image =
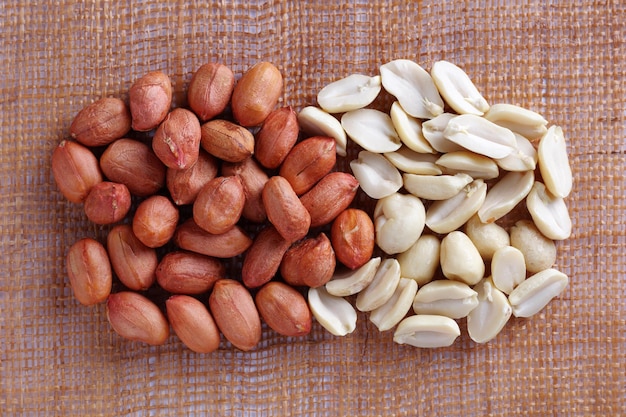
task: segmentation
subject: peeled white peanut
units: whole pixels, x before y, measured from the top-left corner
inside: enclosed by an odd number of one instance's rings
[[[441,246],[440,261],[443,274],[448,278],[454,280],[461,281],[469,285],[475,285],[483,278],[485,270],[485,265],[478,251],[472,242],[466,234],[460,231],[453,231],[445,236],[441,242]]]
[[[479,92],[467,74],[461,68],[454,64],[443,60],[434,63],[431,69],[431,75],[433,80],[445,102],[459,114],[473,114],[481,116],[485,112],[489,110],[489,104]]]
[[[467,151],[457,151],[455,152],[450,152],[440,156],[436,163],[439,166],[443,168],[446,174],[451,174],[464,173],[470,176],[474,179],[488,179],[497,178],[499,175],[498,165],[490,158]]]
[[[515,133],[516,143],[517,149],[504,158],[495,160],[495,163],[504,170],[509,171],[526,171],[535,169],[538,159],[538,155],[536,150],[530,141],[523,136]]]
[[[453,118],[449,121],[443,133],[444,137],[468,150],[494,159],[503,158],[512,153],[516,148],[516,141],[513,132],[508,129],[499,126],[479,116],[472,114],[464,114]]]
[[[537,113],[522,107],[510,104],[499,103],[491,106],[489,110],[483,115],[486,119],[530,139],[534,139],[542,136],[547,130],[547,120]]]
[[[451,232],[457,229],[467,222],[479,209],[483,205],[487,192],[487,186],[483,180],[475,180],[468,185],[455,196],[446,200],[435,201],[428,209],[425,220],[426,224],[433,232],[443,234]]]
[[[334,335],[339,336],[344,336],[354,331],[356,327],[357,315],[355,310],[349,302],[342,298],[334,296],[328,293],[323,286],[315,288],[309,288],[308,293],[308,302],[311,312],[319,323],[327,330]]]
[[[343,297],[353,295],[358,293],[368,286],[372,281],[381,262],[381,257],[374,257],[360,267],[354,270],[348,270],[344,272],[335,273],[329,282],[325,284],[326,290],[332,295]]]
[[[490,278],[486,278],[472,288],[477,292],[478,304],[467,316],[467,327],[470,338],[477,343],[485,343],[491,340],[497,336],[509,320],[512,314],[512,309],[505,294],[496,288]]]
[[[396,151],[383,154],[389,161],[401,171],[406,173],[426,175],[438,175],[442,174],[441,168],[436,165],[436,163],[438,156],[428,153],[419,153],[412,150],[405,146],[404,146]]]
[[[445,175],[420,175],[406,173],[402,175],[404,187],[406,190],[417,197],[429,200],[443,200],[451,198],[457,194],[468,184],[472,182],[472,178],[467,174]]]
[[[422,134],[431,146],[434,149],[439,152],[445,153],[465,150],[465,148],[451,141],[444,136],[444,132],[447,125],[454,118],[459,116],[451,113],[443,113],[432,119],[422,122]]]
[[[317,102],[322,109],[330,113],[340,113],[358,109],[365,107],[373,102],[378,95],[382,88],[380,76],[369,76],[362,74],[353,74],[331,83],[320,90],[317,96]]]
[[[412,61],[404,59],[399,59],[388,62],[380,67],[380,71],[383,87],[387,92],[396,97],[403,109],[411,116],[422,119],[429,119],[437,116],[442,113],[444,104],[434,83],[429,73],[416,63]]]
[[[441,315],[455,319],[457,319],[467,316],[478,304],[477,293],[465,283],[449,280],[437,280],[428,283],[420,288],[413,301],[413,309],[416,314],[428,314]]]
[[[477,215],[473,215],[465,225],[464,230],[467,235],[472,241],[478,250],[481,256],[485,260],[491,260],[496,250],[510,245],[510,239],[509,235],[503,227],[495,223],[483,223]]]
[[[389,115],[381,111],[373,109],[361,109],[345,112],[341,118],[341,125],[349,137],[355,142],[366,150],[371,152],[378,153],[392,152],[400,148],[402,143],[396,132],[391,119]]]
[[[402,320],[410,309],[418,287],[417,283],[413,280],[406,278],[400,278],[398,285],[391,298],[382,305],[371,312],[370,319],[381,332],[391,329]]]
[[[572,187],[572,174],[567,153],[567,148],[563,133],[562,128],[558,126],[551,126],[539,142],[538,149],[538,154],[539,166],[543,181],[550,192],[557,197],[564,198],[570,194]]]
[[[406,318],[399,323],[394,334],[393,341],[399,344],[406,344],[420,348],[432,348],[451,346],[460,334],[460,329],[456,321],[448,317],[433,315],[415,315]]]
[[[424,205],[420,199],[410,194],[405,194],[395,193],[377,201],[374,212],[374,221],[376,240],[377,245],[387,254],[394,254],[403,252],[409,249],[419,238],[424,228],[425,222],[425,210]]]
[[[401,276],[415,280],[418,285],[424,285],[432,280],[439,266],[440,252],[440,241],[436,236],[428,234],[423,234],[418,239],[407,251],[401,253],[396,256],[401,268]]]
[[[378,268],[372,282],[363,290],[357,295],[356,304],[358,310],[363,311],[371,311],[381,306],[392,297],[400,281],[400,267],[396,259],[391,258],[383,260]]]
[[[568,284],[569,280],[568,276],[557,270],[552,268],[537,273],[527,279],[516,287],[509,295],[509,301],[513,309],[513,314],[517,317],[529,317],[539,312],[555,297],[562,293]]]
[[[421,126],[421,122],[417,119],[407,114],[399,103],[397,101],[392,104],[390,111],[390,117],[397,133],[403,143],[410,149],[416,152],[425,153],[433,153],[435,152],[428,142],[423,136]]]
[[[562,240],[566,239],[571,235],[572,225],[567,206],[562,198],[554,196],[548,191],[543,183],[536,181],[528,195],[526,201],[526,205],[536,226],[542,234],[551,239],[556,240]]]
[[[510,172],[503,176],[487,193],[484,203],[478,211],[478,215],[483,223],[490,223],[496,221],[507,214],[529,194],[534,182],[534,171],[525,171],[523,172]]]
[[[401,188],[403,183],[401,174],[395,166],[387,159],[383,155],[367,151],[360,151],[357,159],[350,162],[350,167],[362,190],[370,197],[376,199],[380,199],[393,194]]]
[[[526,277],[526,269],[524,257],[521,251],[512,246],[505,246],[495,251],[491,263],[491,270],[492,280],[495,286],[505,294],[510,294],[514,288],[524,281]]]
[[[298,114],[298,122],[302,130],[312,135],[320,135],[334,138],[336,142],[336,153],[341,156],[346,156],[347,139],[346,134],[340,122],[330,114],[315,106],[306,106]]]
[[[519,220],[510,228],[510,245],[521,251],[524,257],[527,271],[531,273],[536,273],[549,268],[553,266],[556,261],[557,253],[554,241],[544,236],[530,220]]]

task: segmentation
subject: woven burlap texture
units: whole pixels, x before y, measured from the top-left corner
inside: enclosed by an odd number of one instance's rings
[[[374,416],[487,416],[609,416],[626,415],[626,284],[626,182],[625,125],[626,63],[625,2],[616,1],[406,1],[288,2],[251,0],[231,2],[169,1],[83,1],[27,2],[8,0],[0,4],[0,192],[0,414],[4,416],[285,415]],[[79,237],[103,238],[105,229],[89,224],[80,206],[66,202],[58,192],[49,166],[52,149],[67,136],[72,117],[85,105],[103,96],[125,97],[132,81],[150,70],[162,69],[173,79],[176,103],[184,103],[184,91],[194,69],[211,60],[229,65],[237,76],[258,60],[271,61],[281,69],[286,80],[282,102],[298,109],[315,103],[316,92],[328,82],[353,73],[376,74],[379,65],[395,58],[410,58],[428,69],[435,60],[446,59],[463,67],[490,103],[508,102],[534,109],[565,130],[576,184],[567,200],[573,223],[572,238],[558,244],[557,267],[571,277],[569,288],[540,314],[528,319],[512,319],[496,339],[481,346],[464,334],[451,348],[423,350],[393,344],[390,332],[380,334],[362,313],[355,332],[345,338],[333,337],[316,323],[309,337],[289,340],[265,328],[261,345],[245,354],[224,343],[218,352],[206,355],[191,353],[173,334],[164,346],[154,347],[123,340],[110,329],[103,306],[83,307],[72,296],[64,266],[65,251]]]

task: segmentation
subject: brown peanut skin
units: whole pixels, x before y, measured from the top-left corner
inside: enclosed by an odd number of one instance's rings
[[[186,109],[180,108],[176,108],[169,113],[157,129],[152,140],[152,147],[156,155],[168,168],[175,169],[187,169],[197,162],[200,147],[201,131],[200,123],[195,114]]]
[[[155,195],[141,202],[138,206],[132,221],[133,234],[145,245],[151,248],[155,248],[165,245],[174,235],[179,218],[179,214],[178,210],[168,198],[159,195]]]
[[[93,147],[107,145],[117,139],[121,138],[129,132],[131,128],[131,114],[126,104],[120,98],[103,98],[92,103],[81,110],[75,117],[70,126],[70,136],[85,146]]]
[[[253,241],[242,228],[236,225],[223,234],[218,235],[210,234],[196,224],[192,219],[188,219],[178,227],[174,236],[174,243],[182,249],[213,257],[222,258],[230,258],[242,254],[252,245]]]
[[[217,159],[203,150],[200,150],[196,163],[189,168],[181,170],[177,169],[167,169],[166,176],[166,184],[171,197],[176,205],[181,205],[192,204],[200,191],[208,182],[216,177],[218,172],[219,164]]]
[[[247,70],[235,86],[233,92],[231,99],[231,106],[235,120],[243,126],[249,127],[260,125],[267,117],[277,104],[283,89],[283,80],[282,75],[278,69],[272,64],[268,62],[259,62]]]
[[[112,284],[112,273],[109,258],[104,246],[94,239],[88,238],[83,238],[74,243],[69,249],[66,258],[66,266],[67,272],[73,292],[75,298],[83,305],[94,305],[105,301],[111,292]]]
[[[100,166],[102,171],[109,181],[120,183],[126,185],[131,194],[142,197],[150,196],[158,192],[165,184],[166,167],[154,153],[150,147],[139,141],[127,138],[122,138],[115,141],[108,146],[100,158]]]
[[[275,228],[274,226],[269,225],[262,230],[257,236],[245,256],[242,268],[242,277],[244,285],[249,288],[254,288],[259,287],[270,281],[276,274],[280,266],[281,261],[285,253],[290,246],[290,242],[282,237]]]
[[[374,225],[369,215],[363,210],[352,208],[348,208],[338,215],[331,227],[331,240],[337,260],[346,266],[351,269],[355,269],[363,265],[371,259],[375,244],[375,232]]]
[[[138,293],[129,291],[123,291],[117,293],[111,294],[107,300],[106,309],[107,318],[113,330],[121,336],[129,340],[138,341],[151,345],[161,345],[165,343],[169,335],[169,324],[166,318],[157,305],[144,296]]]
[[[240,162],[249,157],[254,153],[254,136],[246,128],[226,120],[216,119],[205,123],[201,127],[201,147],[210,154],[224,161],[231,162]]]
[[[209,311],[202,302],[190,296],[184,295],[173,295],[166,300],[166,309],[167,317],[172,328],[181,341],[191,350],[197,353],[209,353],[219,349],[220,337],[219,330],[212,316]]]
[[[130,210],[131,204],[131,195],[127,187],[122,184],[104,181],[93,186],[84,203],[84,211],[88,219],[96,224],[103,225],[113,224],[122,220]]]
[[[260,223],[266,220],[267,216],[262,199],[262,191],[269,178],[268,176],[259,165],[254,158],[250,157],[239,163],[230,163],[226,162],[222,164],[222,175],[226,176],[237,175],[240,177],[242,183],[245,196],[245,200],[242,217],[254,223]]]
[[[351,204],[359,187],[359,183],[353,175],[342,172],[331,172],[325,176],[309,191],[300,197],[302,203],[308,211],[311,217],[311,227],[316,227],[325,225],[331,222],[344,210]]]
[[[168,252],[159,263],[156,272],[157,281],[162,288],[171,293],[176,294],[185,294],[190,295],[201,294],[210,290],[217,280],[225,277],[226,270],[224,265],[216,259],[196,253],[183,251]]]
[[[311,314],[307,302],[301,293],[289,285],[280,282],[274,281],[266,284],[258,291],[255,297],[255,302],[258,310],[262,318],[268,325],[268,326],[281,335],[297,337],[306,335],[310,333],[312,323]]]
[[[216,282],[209,298],[209,304],[211,313],[221,332],[230,343],[237,348],[244,351],[248,351],[254,348],[259,342],[261,338],[261,323],[260,318],[252,297],[247,289],[237,281],[230,279],[223,279]]]
[[[220,234],[224,233],[234,226],[239,221],[244,207],[245,197],[243,186],[241,180],[238,176],[231,176],[227,177],[217,177],[206,184],[199,193],[193,205],[193,218],[196,224],[208,232],[214,234]]]
[[[63,140],[55,149],[52,154],[51,163],[52,172],[57,186],[64,197],[69,201],[73,203],[82,203],[87,197],[92,187],[104,180],[96,157],[89,149],[79,143],[66,140]]]
[[[311,222],[311,218],[309,213],[296,194],[287,180],[280,176],[274,176],[269,179],[264,188],[262,194],[263,203],[269,220],[284,239],[290,242],[293,242],[304,237],[308,232]]]
[[[304,286],[315,288],[324,285],[332,278],[336,265],[336,260],[335,253],[329,239],[324,233],[320,233],[317,237],[304,239],[292,245],[285,254],[280,265],[280,269],[281,275],[286,282],[293,286]]]
[[[275,169],[279,167],[295,144],[298,138],[299,132],[299,126],[296,113],[289,105],[272,111],[265,120],[261,128],[257,133],[255,139],[255,156],[259,163],[266,168],[271,169]]]
[[[280,169],[279,174],[288,180],[297,195],[301,195],[308,191],[320,180],[334,168],[336,161],[336,142],[333,138],[320,136],[308,138],[295,145],[287,156]]]
[[[235,77],[232,71],[225,65],[218,63],[208,63],[199,67],[193,75],[188,87],[187,98],[189,106],[202,122],[209,120],[223,112],[230,101],[235,82]]]
[[[121,224],[113,227],[107,235],[107,249],[112,267],[120,281],[129,289],[137,291],[144,291],[151,287],[156,279],[155,273],[158,263],[157,255],[155,249],[146,246],[133,234],[131,225]]]
[[[146,74],[135,81],[129,90],[129,104],[132,120],[132,128],[137,131],[148,131],[157,128],[167,115],[170,109],[172,101],[172,86],[171,81],[167,75],[160,71],[154,71]]]

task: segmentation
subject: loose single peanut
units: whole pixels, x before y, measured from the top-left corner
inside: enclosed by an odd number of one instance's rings
[[[334,335],[339,336],[344,336],[351,333],[356,329],[357,313],[353,306],[343,298],[329,294],[323,286],[316,288],[309,288],[308,293],[308,303],[312,313],[321,326]]]
[[[319,136],[314,136],[306,139],[294,146],[286,157],[280,168],[279,175],[287,179],[293,188],[297,195],[301,195],[308,191],[322,178],[332,170],[336,162],[336,149],[335,140],[329,137]]]
[[[170,110],[172,99],[172,85],[168,76],[160,71],[154,71],[146,74],[134,82],[129,91],[129,104],[132,117],[132,128],[137,131],[148,131],[154,129],[164,120]]]
[[[453,319],[444,316],[420,314],[411,316],[406,318],[399,323],[393,337],[394,342],[401,344],[407,344],[415,347],[424,348],[429,348],[446,347],[452,345],[460,334],[460,329],[457,323]]]
[[[235,78],[233,73],[227,66],[217,63],[208,63],[199,67],[193,75],[188,88],[187,95],[187,99],[190,107],[203,122],[213,118],[223,112],[229,103],[235,83]]]
[[[54,149],[51,160],[52,172],[56,183],[60,191],[67,200],[74,203],[82,203],[85,199],[93,186],[99,183],[103,180],[97,158],[94,155],[89,149],[78,143],[64,140]]]
[[[337,259],[346,266],[351,269],[357,268],[369,261],[372,256],[375,244],[374,225],[369,215],[363,210],[352,208],[348,208],[338,215],[333,222],[331,229],[331,240]]]
[[[177,251],[167,253],[161,260],[156,269],[156,275],[157,281],[162,288],[171,293],[192,295],[205,293],[211,289],[217,280],[225,277],[226,269],[224,265],[216,259],[192,252]]]
[[[421,200],[413,195],[405,194],[395,193],[378,201],[374,211],[374,221],[377,245],[387,254],[395,254],[404,252],[410,248],[418,239],[421,235],[425,224],[425,209]]]
[[[256,306],[262,318],[273,330],[282,335],[287,336],[304,336],[310,332],[312,323],[311,314],[307,302],[300,292],[288,285],[280,282],[269,282],[262,287],[257,293],[255,297]]]
[[[324,285],[332,278],[336,264],[335,253],[329,239],[324,233],[320,233],[317,237],[304,239],[294,244],[287,250],[282,259],[280,266],[281,277],[289,284],[293,286],[306,286],[314,288]]]
[[[413,300],[413,309],[416,314],[432,314],[445,316],[454,319],[459,319],[467,316],[478,304],[477,293],[465,283],[449,280],[436,280],[426,284],[419,289]]]
[[[213,290],[209,298],[209,306],[214,319],[222,333],[231,344],[237,348],[244,351],[248,351],[252,349],[259,343],[261,336],[261,325],[260,318],[252,297],[246,288],[237,281],[230,279],[221,279],[215,283]]]
[[[453,231],[444,237],[441,242],[440,257],[440,261],[443,274],[450,279],[464,282],[469,285],[475,285],[484,277],[485,267],[484,262],[475,246],[466,234],[460,231]]]
[[[540,232],[531,220],[519,220],[510,228],[510,244],[522,252],[524,258],[527,271],[531,273],[536,273],[552,267],[556,261],[557,252],[555,243]]]
[[[244,207],[245,200],[245,196],[241,179],[237,176],[231,176],[227,177],[217,177],[211,180],[202,188],[193,204],[193,217],[196,224],[208,232],[214,234],[220,234],[226,232],[236,224],[239,220]]]
[[[177,209],[167,197],[156,195],[143,201],[138,206],[132,221],[133,232],[142,243],[149,247],[154,248],[165,245],[172,237],[176,229],[179,218],[179,213]]]
[[[245,197],[245,201],[242,213],[242,217],[254,223],[260,223],[266,220],[267,216],[265,208],[262,199],[262,192],[269,178],[265,172],[253,158],[248,158],[238,163],[232,163],[224,162],[222,165],[222,175],[226,176],[237,175],[241,180]]]
[[[112,286],[112,273],[109,258],[103,245],[91,238],[83,238],[72,245],[68,251],[66,258],[66,268],[74,296],[82,305],[93,305],[103,302],[109,296]]]
[[[416,281],[420,286],[432,281],[440,264],[440,241],[438,237],[428,234],[422,234],[418,239],[408,250],[397,255],[396,258],[400,264],[401,270],[401,276],[405,278],[410,278]]]
[[[265,120],[261,128],[256,135],[255,140],[255,149],[254,154],[260,164],[265,167],[271,169],[278,168],[283,162],[297,141],[299,132],[299,127],[296,114],[290,106],[286,106],[275,110],[270,113]]]
[[[144,296],[138,293],[127,291],[115,293],[110,295],[107,300],[106,309],[107,318],[113,330],[121,336],[129,340],[138,341],[152,345],[161,345],[165,343],[169,335],[169,325],[166,318],[157,305]]]
[[[175,204],[180,206],[193,203],[201,189],[211,180],[217,176],[218,170],[218,160],[204,150],[200,150],[196,163],[192,166],[184,170],[174,169],[167,169],[166,178],[167,188]]]
[[[494,222],[495,223],[483,223],[478,215],[474,215],[464,226],[464,230],[467,235],[474,244],[484,260],[491,260],[494,254],[497,250],[510,244],[510,239],[508,234],[504,228]]]
[[[147,247],[135,236],[130,225],[123,224],[113,227],[107,237],[107,249],[113,269],[116,275],[125,286],[132,290],[139,291],[145,291],[155,282],[156,278],[155,271],[157,267],[158,263],[157,255],[155,249]]]
[[[467,316],[467,328],[470,338],[477,343],[485,343],[496,337],[507,323],[512,314],[512,309],[505,294],[496,288],[490,278],[485,278],[472,288],[477,292],[478,304]]]
[[[273,225],[266,227],[256,236],[243,261],[242,272],[242,278],[246,287],[251,288],[259,287],[268,282],[276,275],[285,252],[289,249],[291,242],[283,238]]]
[[[308,232],[311,222],[311,216],[286,179],[280,176],[274,176],[269,179],[264,188],[262,194],[263,203],[269,220],[284,239],[290,242],[293,242],[304,237]]]
[[[231,162],[240,162],[252,155],[254,151],[254,137],[251,132],[241,126],[226,120],[216,119],[205,123],[201,127],[201,147],[210,154],[224,161]]]
[[[381,262],[381,257],[374,257],[362,266],[354,270],[346,270],[336,271],[332,278],[325,286],[325,287],[329,294],[340,297],[350,296],[358,293],[368,286],[372,281]]]
[[[129,110],[125,103],[121,99],[109,97],[98,100],[88,105],[79,112],[74,119],[70,127],[70,135],[83,145],[92,147],[106,145],[124,136],[131,129],[131,115]]]
[[[122,220],[130,210],[131,202],[131,195],[126,185],[104,181],[92,187],[92,188],[84,203],[84,210],[87,217],[92,222],[100,225],[104,225],[116,223]]]
[[[374,109],[365,108],[351,111],[344,113],[341,118],[341,124],[347,135],[355,142],[367,151],[378,154],[395,151],[401,147],[402,143],[394,127],[391,117],[387,114],[381,111]]]
[[[517,286],[509,295],[509,301],[513,310],[513,314],[517,317],[529,317],[539,312],[555,297],[562,293],[567,286],[569,281],[568,276],[558,270],[550,268],[546,270],[539,272],[531,276]]]
[[[396,259],[392,258],[387,258],[381,262],[371,283],[362,291],[358,295],[356,301],[356,306],[359,311],[371,311],[382,306],[392,297],[400,281],[400,266]]]
[[[175,333],[186,346],[193,351],[199,353],[209,353],[219,349],[220,337],[219,330],[211,314],[202,302],[190,296],[184,295],[173,295],[166,300],[166,307],[167,317]]]
[[[207,232],[196,224],[192,219],[188,219],[176,229],[174,237],[174,243],[182,249],[202,254],[219,258],[230,258],[241,254],[247,250],[252,243],[252,240],[241,227],[236,225],[223,234],[215,235]]]
[[[311,227],[316,227],[328,224],[332,221],[344,210],[352,203],[358,189],[359,184],[355,177],[350,174],[342,172],[331,172],[325,176],[310,190],[299,198],[311,217]]]
[[[127,138],[123,138],[115,141],[108,146],[100,158],[100,166],[104,174],[109,181],[120,183],[126,185],[131,194],[142,197],[146,197],[156,193],[165,185],[166,168],[161,161],[154,153],[149,146],[139,141]]]
[[[411,308],[412,303],[417,291],[418,285],[414,280],[406,278],[401,278],[391,298],[382,305],[371,312],[370,316],[370,320],[375,324],[379,331],[386,331],[391,329],[403,319]]]
[[[156,155],[168,168],[177,169],[186,169],[195,164],[198,158],[201,136],[201,129],[199,121],[195,114],[188,110],[181,108],[176,108],[167,115],[156,131],[152,141],[152,147]]]
[[[243,126],[256,126],[262,123],[275,107],[282,92],[283,86],[283,79],[279,70],[272,64],[268,62],[259,62],[247,70],[235,86],[231,100],[231,105],[234,118]]]
[[[490,106],[475,86],[469,77],[461,68],[450,62],[443,60],[433,63],[431,70],[431,76],[439,92],[447,104],[460,114],[468,114],[482,115],[489,110]]]

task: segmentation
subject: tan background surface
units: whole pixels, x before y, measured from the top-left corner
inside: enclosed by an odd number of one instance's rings
[[[365,1],[289,3],[274,1],[217,2],[183,1],[84,1],[27,2],[7,0],[0,2],[0,414],[4,416],[41,415],[77,416],[164,415],[314,415],[565,416],[626,415],[626,288],[626,195],[625,113],[626,3],[618,1]],[[538,317],[512,320],[495,341],[478,346],[465,335],[451,348],[424,351],[392,344],[390,333],[379,334],[362,314],[356,332],[345,339],[333,337],[317,325],[305,340],[289,340],[266,330],[261,346],[245,355],[226,346],[210,356],[191,353],[172,335],[165,346],[155,348],[122,340],[108,328],[103,306],[84,308],[72,298],[62,260],[69,245],[83,236],[102,237],[104,231],[87,223],[80,207],[63,201],[50,174],[50,155],[55,145],[67,136],[72,117],[86,104],[105,95],[124,96],[132,81],[149,70],[161,69],[172,76],[179,105],[192,71],[209,60],[222,61],[239,74],[258,60],[272,60],[287,78],[283,101],[297,108],[315,103],[315,93],[326,83],[354,72],[375,73],[379,65],[393,58],[412,58],[428,69],[434,60],[447,59],[465,68],[490,103],[509,102],[539,110],[551,123],[563,125],[568,141],[576,188],[568,200],[574,226],[572,238],[558,246],[557,266],[571,277],[571,286]]]

